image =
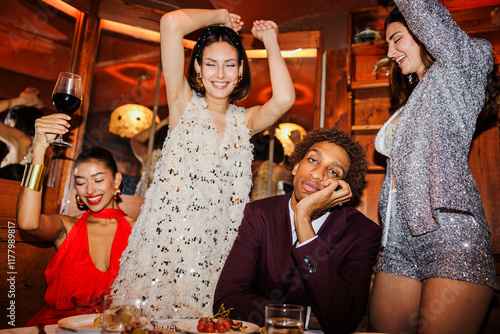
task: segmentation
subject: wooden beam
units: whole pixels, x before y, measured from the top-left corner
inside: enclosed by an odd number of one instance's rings
[[[134,63],[144,61],[146,60],[159,59],[160,55],[160,50],[156,51],[154,51],[128,57],[113,60],[103,61],[95,64],[95,68],[102,68],[128,63]]]

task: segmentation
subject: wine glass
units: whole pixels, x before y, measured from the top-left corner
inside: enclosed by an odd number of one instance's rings
[[[68,72],[61,72],[56,83],[52,96],[52,102],[57,111],[63,113],[70,115],[77,111],[81,105],[82,89],[82,81],[80,76],[76,74]],[[71,144],[64,141],[60,134],[53,140],[46,140],[53,145],[69,147]]]

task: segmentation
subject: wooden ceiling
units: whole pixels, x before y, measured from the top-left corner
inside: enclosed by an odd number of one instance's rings
[[[331,13],[346,12],[355,11],[364,8],[379,6],[391,6],[395,4],[390,0],[278,0],[181,0],[128,0],[128,2],[161,10],[168,8],[193,8],[197,7],[208,8],[225,8],[242,16],[247,28],[255,19],[271,19],[277,22],[279,25],[304,18]],[[498,0],[443,0],[442,3],[446,5],[451,10],[455,10],[486,6],[499,4]]]
[[[241,16],[245,23],[244,30],[248,31],[251,27],[252,22],[257,19],[269,19],[275,21],[278,25],[287,24],[291,26],[302,19],[311,18],[321,15],[336,13],[344,13],[377,6],[384,6],[389,7],[394,5],[393,0],[269,0],[134,0],[100,0],[100,17],[150,29],[157,30],[159,19],[163,13],[181,8],[203,8],[207,9],[224,8]],[[440,0],[444,5],[452,11],[480,7],[499,5],[500,0]],[[91,1],[85,0],[63,0],[69,4],[88,13]]]

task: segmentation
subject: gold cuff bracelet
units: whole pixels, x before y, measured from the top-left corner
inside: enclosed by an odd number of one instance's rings
[[[35,191],[40,191],[42,186],[45,168],[45,165],[26,165],[21,185],[29,188]]]

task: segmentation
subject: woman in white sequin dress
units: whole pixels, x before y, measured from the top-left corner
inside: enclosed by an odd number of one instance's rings
[[[162,156],[156,166],[153,181],[145,195],[145,202],[121,261],[121,269],[112,289],[117,293],[138,293],[149,299],[147,313],[150,319],[179,318],[194,318],[211,315],[212,311],[213,295],[220,272],[237,233],[245,204],[250,198],[252,149],[249,136],[274,124],[293,104],[295,95],[292,81],[285,63],[281,55],[277,37],[277,25],[271,21],[254,21],[252,34],[264,43],[267,52],[273,93],[271,99],[263,105],[247,108],[237,107],[229,102],[244,99],[248,93],[251,81],[248,61],[238,33],[243,23],[238,15],[228,13],[225,9],[213,10],[186,9],[165,14],[161,20],[161,53],[169,110],[169,134],[162,150]],[[206,26],[194,48],[186,77],[184,73],[184,57],[183,36]]]
[[[488,82],[495,78],[491,45],[485,40],[472,38],[459,28],[446,8],[437,0],[395,0],[397,7],[386,20],[386,41],[388,45],[388,55],[394,62],[391,80],[395,113],[378,133],[375,144],[378,151],[388,157],[387,170],[380,197],[380,212],[384,228],[384,235],[370,302],[369,317],[377,332],[398,333],[477,333],[485,316],[494,291],[500,287],[496,277],[491,238],[478,190],[467,162],[477,119],[482,111],[498,111],[497,96],[498,88],[484,92]]]

